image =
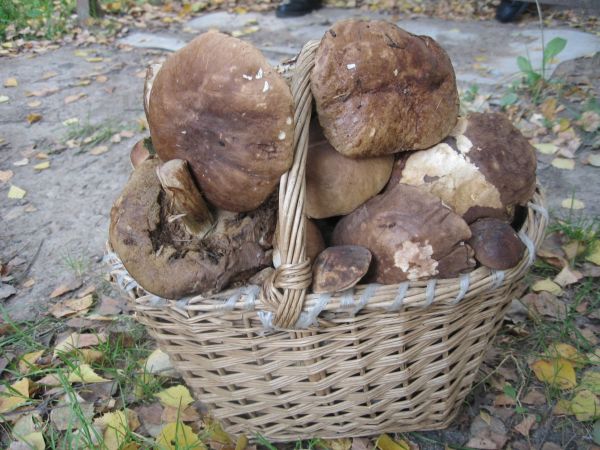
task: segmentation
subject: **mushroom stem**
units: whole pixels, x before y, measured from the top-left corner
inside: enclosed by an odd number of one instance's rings
[[[157,175],[163,188],[169,197],[173,202],[176,211],[184,215],[183,220],[188,231],[192,234],[197,236],[204,237],[213,227],[214,219],[194,181],[192,178],[186,161],[179,159],[173,159],[157,167]]]

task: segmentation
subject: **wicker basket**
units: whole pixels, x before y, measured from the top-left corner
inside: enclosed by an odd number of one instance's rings
[[[387,285],[362,285],[341,294],[321,295],[306,293],[311,279],[310,265],[305,259],[303,220],[305,184],[304,173],[312,101],[309,79],[318,42],[309,42],[300,54],[292,79],[292,91],[296,104],[295,158],[292,169],[281,178],[279,199],[280,249],[282,264],[264,286],[247,286],[208,297],[197,297],[175,301],[142,294],[113,254],[113,274],[123,289],[130,292],[137,319],[144,324],[181,373],[188,385],[230,433],[261,434],[273,442],[312,437],[332,438],[370,435],[383,432],[441,429],[450,424],[471,386],[485,351],[501,324],[506,310],[528,268],[543,237],[548,218],[539,191],[529,205],[527,217],[519,235],[528,248],[524,258],[515,268],[503,272],[480,268],[459,278]]]

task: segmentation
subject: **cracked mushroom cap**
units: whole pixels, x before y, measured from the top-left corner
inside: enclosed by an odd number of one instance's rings
[[[522,258],[525,250],[525,246],[513,228],[507,223],[501,220],[490,218],[486,218],[475,221],[470,227],[473,236],[467,241],[474,251],[476,260],[483,265],[492,269],[501,270],[507,270],[517,265]]]
[[[315,99],[319,120],[329,141],[338,152],[351,157],[377,156],[407,150],[427,148],[443,140],[454,127],[458,114],[459,102],[454,71],[448,55],[434,40],[426,36],[415,36],[386,21],[368,21],[352,19],[338,22],[325,34],[316,52],[315,63],[311,78],[311,88]]]
[[[341,219],[333,233],[333,245],[360,245],[371,251],[373,258],[370,271],[364,281],[393,284],[408,280],[418,280],[430,278],[450,278],[472,269],[475,265],[470,247],[463,242],[472,236],[468,226],[462,218],[443,205],[438,198],[411,186],[398,184],[391,189],[373,198],[350,214]]]
[[[319,124],[314,120],[311,124],[306,170],[306,214],[310,217],[319,219],[348,214],[372,197],[376,195],[384,188],[390,177],[394,162],[393,155],[388,155],[372,158],[354,159],[346,157],[336,151],[326,139]]]
[[[536,158],[534,149],[527,140],[510,122],[504,115],[496,113],[473,113],[467,118],[460,118],[450,136],[443,142],[431,148],[401,156],[396,163],[389,186],[401,183],[417,186],[421,190],[434,194],[470,223],[481,217],[512,218],[515,205],[525,205],[532,198],[536,184]]]
[[[313,266],[313,276],[312,291],[315,293],[331,293],[344,291],[356,285],[368,271],[372,257],[370,251],[363,247],[351,245],[339,246],[329,247],[319,254]]]
[[[109,232],[109,240],[112,247],[119,256],[128,272],[147,291],[165,298],[176,299],[189,295],[220,291],[233,282],[246,280],[260,270],[270,265],[271,257],[270,245],[276,221],[276,200],[272,198],[255,211],[245,214],[219,211],[215,228],[208,236],[202,239],[190,235],[181,221],[173,219],[174,213],[156,174],[159,160],[149,159],[141,163],[133,172],[122,193],[113,205]]]
[[[250,44],[217,32],[209,32],[201,35],[168,58],[156,75],[150,93],[148,118],[153,144],[161,160],[180,159],[186,160],[199,187],[208,202],[221,209],[239,212],[254,210],[265,201],[274,190],[281,175],[290,168],[293,158],[293,102],[290,90],[282,77],[273,70],[263,55]]]

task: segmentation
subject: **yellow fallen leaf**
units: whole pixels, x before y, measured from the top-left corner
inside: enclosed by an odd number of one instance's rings
[[[0,414],[4,414],[10,412],[29,401],[30,385],[30,381],[28,378],[24,378],[14,383],[4,392],[0,393]]]
[[[580,353],[576,348],[568,344],[564,343],[558,343],[550,346],[546,352],[546,356],[550,359],[555,359],[560,358],[564,359],[568,361],[576,367],[582,367],[586,362],[586,357]]]
[[[580,390],[571,401],[571,410],[578,421],[589,421],[600,417],[600,401],[594,393],[588,390]]]
[[[552,160],[551,164],[556,168],[566,170],[573,170],[575,167],[575,161],[571,159],[563,158],[556,158]]]
[[[104,444],[107,450],[119,450],[127,435],[128,431],[128,423],[126,414],[122,411],[108,412],[94,421],[94,424],[104,431],[103,438],[104,436]]]
[[[56,357],[64,353],[70,353],[77,349],[95,346],[106,341],[106,335],[102,333],[93,334],[87,333],[82,334],[74,332],[55,346],[53,356]]]
[[[43,450],[46,448],[45,443],[42,432],[34,432],[27,435],[20,437],[19,441],[24,443],[29,446],[32,450]]]
[[[98,362],[102,360],[105,356],[103,352],[98,350],[90,349],[81,349],[76,352],[76,355],[81,362],[89,364]]]
[[[34,169],[40,171],[47,169],[50,167],[50,163],[49,161],[45,161],[33,166]]]
[[[531,367],[537,378],[541,381],[551,385],[555,385],[561,389],[573,389],[576,385],[576,378],[575,371],[571,363],[565,359],[559,358],[560,359],[548,360],[539,360],[534,362]]]
[[[393,440],[390,436],[386,434],[381,434],[378,438],[375,444],[375,446],[381,450],[410,450],[410,445],[403,440],[399,441]]]
[[[69,374],[68,379],[69,383],[98,383],[110,381],[110,380],[101,377],[95,373],[91,367],[87,364],[82,364],[77,367]]]
[[[109,147],[104,145],[99,145],[101,146],[97,146],[91,149],[89,153],[92,155],[97,156],[107,152],[109,149]]]
[[[587,158],[587,164],[591,165],[595,167],[600,167],[600,154],[589,154]]]
[[[554,295],[559,296],[562,294],[562,290],[559,285],[554,282],[548,278],[547,279],[536,281],[530,288],[535,292],[546,291],[551,293]]]
[[[600,372],[589,370],[583,376],[579,387],[589,390],[595,394],[600,395]]]
[[[4,87],[16,87],[18,86],[18,82],[16,78],[12,77],[7,79],[4,82]]]
[[[554,415],[570,415],[572,414],[571,407],[571,403],[569,400],[565,399],[559,399],[552,411]]]
[[[244,450],[248,447],[249,441],[248,443],[248,438],[244,435],[240,435],[237,440],[236,443],[235,450]]]
[[[578,210],[585,208],[585,203],[577,199],[569,198],[567,199],[563,199],[560,206],[567,209]]]
[[[18,366],[19,372],[24,375],[28,374],[31,371],[37,369],[35,362],[41,357],[44,352],[44,349],[39,351],[33,352],[23,355],[19,361]]]
[[[24,198],[27,192],[23,189],[17,186],[13,185],[12,184],[8,192],[8,198],[11,199],[20,199]]]
[[[36,113],[32,113],[27,115],[27,120],[29,124],[37,123],[37,122],[41,121],[43,117],[41,114]]]
[[[587,256],[584,258],[588,261],[600,266],[600,240],[596,240],[590,244]]]
[[[205,450],[206,448],[197,435],[193,432],[192,428],[184,424],[179,422],[167,424],[156,438],[156,443],[159,450],[173,450],[183,448],[187,450]]]
[[[179,407],[184,408],[190,404],[194,401],[189,391],[185,386],[181,385],[177,385],[161,391],[155,395],[163,406],[170,406],[178,408]]]
[[[104,60],[103,57],[88,57],[90,58],[86,58],[86,61],[93,63],[103,62],[102,61]]]
[[[0,95],[0,103],[4,103],[9,101],[9,97],[4,95]]]
[[[80,57],[86,57],[88,54],[88,52],[84,50],[76,50],[75,52],[74,50],[74,55]]]
[[[144,371],[150,374],[158,374],[162,376],[175,376],[177,375],[171,362],[169,356],[160,349],[156,349],[148,357],[144,366]]]
[[[555,154],[558,150],[558,148],[555,144],[547,143],[536,143],[538,144],[534,144],[534,146],[540,153],[545,154],[551,155]]]

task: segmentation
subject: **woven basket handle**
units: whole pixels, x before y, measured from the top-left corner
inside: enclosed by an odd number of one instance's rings
[[[310,76],[314,63],[315,52],[320,41],[310,41],[303,48],[298,58],[292,78],[291,90],[294,101],[294,158],[292,168],[280,178],[278,219],[279,227],[278,245],[282,263],[262,287],[262,299],[274,312],[273,324],[280,328],[292,328],[297,321],[302,310],[307,289],[310,285],[312,275],[310,261],[306,258],[305,243],[305,217],[304,213],[305,191],[305,171],[312,106],[312,94],[310,88]]]

